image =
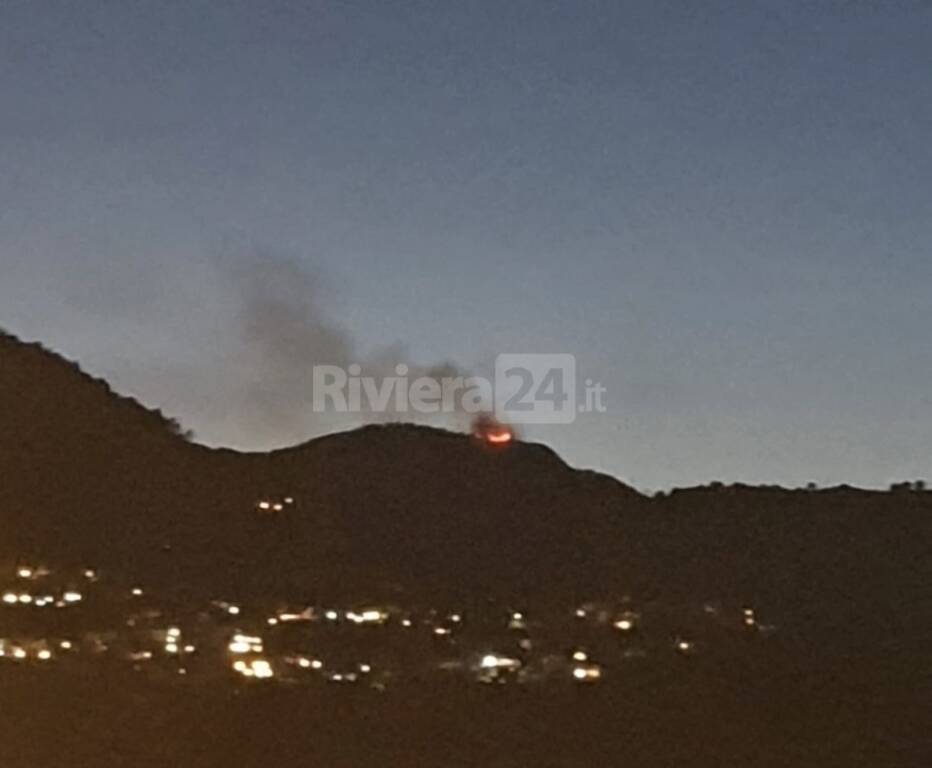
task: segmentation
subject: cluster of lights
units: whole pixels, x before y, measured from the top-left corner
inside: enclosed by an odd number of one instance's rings
[[[303,656],[288,660],[288,661],[302,669],[312,669],[318,671],[322,669],[324,665],[322,661],[318,659],[311,659]]]
[[[520,658],[488,653],[469,662],[463,659],[443,661],[438,668],[468,670],[483,683],[545,679],[555,669],[581,683],[592,683],[603,679],[604,667],[592,660],[584,648],[573,649],[555,666],[550,665],[561,656],[543,656],[540,671],[529,655],[538,643],[532,643],[529,619],[523,610],[509,610],[499,616],[498,625],[514,632],[508,644]],[[425,615],[389,607],[331,608],[324,611],[312,605],[292,604],[261,620],[268,625],[324,621],[330,623],[344,622],[358,626],[380,626],[389,624],[410,629],[421,626],[429,636],[447,641],[435,644],[437,649],[454,647],[465,620],[462,613],[434,609]],[[357,682],[372,671],[366,663],[335,670],[314,656],[290,656],[264,658],[265,646],[262,637],[237,630],[226,644],[233,670],[244,677],[263,679],[286,676],[300,670],[321,672],[320,679],[344,683]],[[36,582],[51,573],[42,566],[18,565],[14,572],[19,584],[0,594],[0,606],[67,607],[83,602],[86,596],[72,586],[81,582],[81,570],[66,589]],[[589,626],[599,626],[629,637],[616,645],[626,658],[647,653],[638,640],[642,637],[641,615],[630,608],[634,605],[627,596],[614,605],[587,602],[575,609],[575,616]],[[181,658],[196,651],[194,645],[184,645],[180,628],[151,629],[149,650],[122,654],[134,662],[147,661],[162,653],[179,659],[179,673],[184,673]],[[21,640],[0,642],[0,657],[16,661],[27,660],[50,661],[72,648],[71,641]],[[667,635],[666,647],[676,654],[690,656],[698,650],[695,639]],[[738,615],[743,625],[763,635],[776,629],[759,623],[755,609],[745,606]],[[224,601],[212,601],[213,610],[237,618],[245,611],[239,605]],[[107,652],[108,645],[88,634],[82,641],[82,650],[88,653]],[[154,607],[130,616],[126,624],[135,627],[138,620],[156,618],[162,614]],[[144,596],[142,587],[123,587],[122,595]],[[93,582],[99,579],[96,569],[83,570],[83,579]],[[267,501],[269,511],[293,502],[293,498],[277,502]],[[703,612],[716,616],[720,613],[714,605],[706,604]],[[374,687],[381,685],[376,677]]]
[[[355,671],[344,672],[334,672],[327,675],[325,679],[329,682],[336,683],[355,683],[359,681],[361,677],[369,674],[373,671],[371,665],[364,663],[359,663]]]
[[[248,659],[238,658],[232,663],[232,669],[237,673],[246,678],[261,680],[272,679],[275,675],[271,662],[267,659],[256,656]],[[262,654],[264,650],[264,640],[259,636],[236,632],[229,641],[227,649],[231,655],[240,657],[248,655]],[[311,668],[316,661],[302,657],[292,661],[300,667]],[[229,607],[236,607],[237,611],[231,615],[236,615],[239,611],[237,606],[227,606],[226,609],[229,614]],[[270,618],[269,623],[274,620]]]
[[[8,606],[21,605],[28,605],[38,607],[42,607],[53,606],[59,608],[63,608],[83,601],[83,595],[79,592],[70,590],[64,592],[59,598],[49,595],[43,595],[35,596],[29,593],[8,591],[3,594],[2,602]]]
[[[190,654],[196,652],[196,647],[190,644],[182,645],[181,630],[177,627],[169,627],[166,631],[164,646],[164,652],[168,655],[173,655]]]
[[[253,653],[263,653],[263,641],[261,637],[235,633],[228,645],[228,649],[230,653],[238,655]]]
[[[359,612],[350,611],[346,613],[346,619],[355,624],[383,624],[388,618],[388,614],[382,610],[376,609],[369,609]]]
[[[25,647],[21,644],[11,642],[5,639],[0,639],[0,658],[14,661],[15,662],[24,661],[30,658],[30,649],[31,651],[31,658],[41,662],[47,662],[53,660],[53,652],[44,641],[38,644],[34,644],[29,648]]]
[[[581,683],[595,683],[602,679],[602,670],[598,665],[592,664],[578,664],[573,667],[572,675],[575,680]]]
[[[6,647],[5,643],[0,644],[0,658],[8,658],[17,661],[25,660],[28,656],[28,654],[26,650],[20,646],[15,645],[8,648]]]
[[[73,589],[67,589],[56,596],[47,592],[36,594],[30,591],[11,589],[3,593],[0,599],[3,605],[10,606],[54,607],[63,608],[79,603],[83,600],[83,595],[80,591]],[[37,581],[50,575],[51,571],[43,566],[25,565],[18,565],[14,571],[16,578],[22,581]],[[84,573],[85,578],[93,581],[97,579],[97,572],[88,568]]]
[[[487,653],[480,658],[478,666],[478,680],[485,683],[498,682],[503,682],[508,676],[513,674],[522,668],[522,662],[518,659],[500,655],[495,653]]]
[[[591,662],[588,652],[583,649],[577,649],[572,652],[571,657],[573,662],[572,669],[572,676],[577,682],[586,683],[593,683],[599,681],[602,676],[602,671],[600,665]]]
[[[256,506],[259,511],[265,513],[276,513],[284,511],[285,508],[294,504],[294,497],[286,497],[280,501],[274,501],[267,499],[260,500]]]
[[[233,670],[245,677],[259,679],[270,679],[274,677],[274,671],[269,661],[264,659],[253,659],[248,661],[240,659],[233,663]]]

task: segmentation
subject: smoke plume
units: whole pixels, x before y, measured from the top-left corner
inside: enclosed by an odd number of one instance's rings
[[[385,411],[349,414],[313,413],[312,408],[313,367],[317,365],[333,365],[345,369],[354,363],[361,367],[363,374],[381,379],[395,374],[396,365],[406,364],[410,381],[423,375],[438,379],[469,375],[450,360],[424,366],[412,361],[405,345],[399,342],[365,355],[351,333],[323,310],[321,298],[326,285],[321,275],[290,257],[256,250],[246,255],[225,256],[220,262],[223,278],[232,292],[241,352],[237,367],[243,374],[243,395],[236,418],[246,423],[257,446],[294,444],[324,432],[347,428],[366,422],[391,421],[429,421],[434,424],[462,430],[469,429],[472,416],[461,411],[428,417],[412,412],[399,413],[390,407]]]

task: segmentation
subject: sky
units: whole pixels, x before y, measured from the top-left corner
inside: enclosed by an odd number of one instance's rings
[[[149,405],[176,416],[206,444],[261,450],[359,424],[361,416],[310,413],[309,365],[336,358],[486,372],[499,352],[575,354],[579,375],[604,385],[606,412],[581,414],[573,424],[528,426],[523,435],[552,445],[570,464],[609,471],[643,490],[724,481],[880,485],[932,475],[932,6],[914,0],[649,1],[599,0],[390,0],[185,2],[0,0],[0,328],[45,344]]]

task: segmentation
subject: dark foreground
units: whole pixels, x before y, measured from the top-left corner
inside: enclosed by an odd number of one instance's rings
[[[492,768],[623,766],[752,766],[807,767],[889,766],[900,768],[927,765],[930,744],[920,669],[913,660],[891,658],[885,662],[852,659],[806,667],[778,659],[764,669],[742,665],[712,668],[701,663],[630,672],[630,678],[599,686],[485,686],[455,682],[412,684],[379,692],[353,687],[292,688],[247,681],[230,686],[193,681],[155,682],[117,669],[62,675],[31,669],[6,670],[0,683],[0,750],[3,768],[151,766],[326,766],[330,768],[473,766]]]

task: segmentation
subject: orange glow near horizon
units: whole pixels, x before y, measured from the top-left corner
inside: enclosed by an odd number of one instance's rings
[[[483,441],[486,445],[498,447],[506,446],[515,441],[515,432],[509,425],[499,422],[491,414],[482,414],[473,422],[473,434],[476,439]]]

